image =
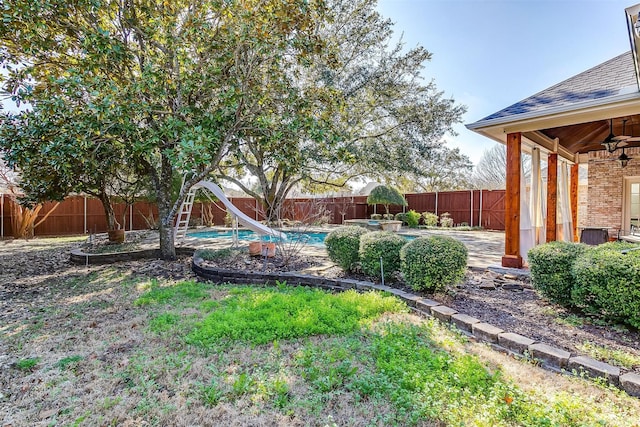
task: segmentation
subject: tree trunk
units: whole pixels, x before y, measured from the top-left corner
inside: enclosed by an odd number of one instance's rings
[[[159,219],[159,231],[160,245],[161,259],[166,260],[176,260],[175,242],[174,239],[173,217],[170,215],[171,207],[167,200],[158,200]]]
[[[98,195],[98,197],[101,202],[103,206],[104,211],[107,224],[107,230],[115,230],[120,228],[120,224],[116,221],[115,213],[112,206],[109,195],[105,191],[101,191]]]
[[[169,160],[163,154],[161,164],[160,179],[155,182],[159,216],[159,232],[161,259],[169,261],[176,259],[175,243],[174,238],[174,219],[176,212],[172,210],[173,204],[171,201],[172,196],[172,185],[173,171]]]

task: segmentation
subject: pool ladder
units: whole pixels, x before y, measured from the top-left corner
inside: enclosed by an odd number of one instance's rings
[[[174,228],[174,241],[177,242],[182,240],[186,237],[188,228],[194,200],[197,190],[194,185],[186,195],[184,200],[181,205],[179,214],[178,214],[176,222],[176,226]],[[184,179],[183,184],[184,186]]]

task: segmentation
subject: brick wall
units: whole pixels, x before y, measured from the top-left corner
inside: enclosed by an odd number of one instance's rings
[[[640,148],[631,148],[626,150],[627,154],[634,159],[623,169],[616,159],[620,154],[621,150],[611,154],[604,151],[590,152],[588,163],[588,204],[587,217],[585,226],[592,227],[611,227],[610,235],[615,235],[622,225],[622,220],[624,177],[631,176],[640,176]]]

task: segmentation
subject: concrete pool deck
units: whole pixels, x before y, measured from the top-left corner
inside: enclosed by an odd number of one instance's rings
[[[504,232],[480,230],[476,231],[462,231],[442,229],[411,229],[403,227],[398,234],[404,235],[419,236],[445,235],[456,239],[464,243],[468,251],[468,263],[469,267],[484,269],[490,266],[499,266],[504,252]],[[199,249],[219,249],[228,247],[232,245],[232,239],[227,237],[221,238],[201,238],[191,237],[188,233],[186,238],[175,246],[188,247]],[[305,245],[301,252],[310,256],[327,258],[326,250],[321,246]],[[292,228],[288,231],[308,232],[330,232],[338,226],[325,226],[327,227]],[[215,227],[209,228],[190,229],[189,233],[204,231],[229,231],[229,228]],[[248,246],[248,241],[240,241],[239,246]],[[286,228],[281,231],[287,232]]]

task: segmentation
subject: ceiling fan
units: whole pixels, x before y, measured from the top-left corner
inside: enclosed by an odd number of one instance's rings
[[[612,153],[618,149],[627,146],[629,142],[640,141],[640,137],[635,137],[624,135],[625,131],[626,123],[627,119],[623,119],[623,135],[615,136],[613,133],[613,127],[612,125],[613,119],[610,119],[609,127],[610,131],[609,135],[601,143],[609,153]]]

